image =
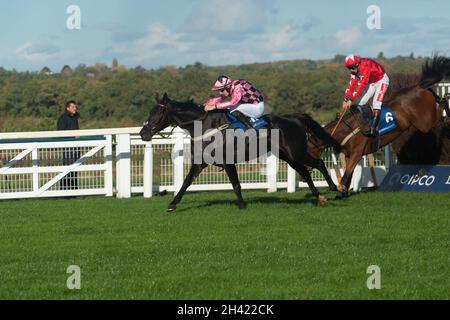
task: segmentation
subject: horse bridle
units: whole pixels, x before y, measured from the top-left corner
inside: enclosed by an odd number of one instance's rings
[[[156,133],[159,135],[164,139],[165,139],[169,138],[172,134],[176,127],[180,127],[192,124],[196,121],[204,121],[208,114],[208,112],[204,112],[206,113],[200,118],[180,123],[176,123],[170,116],[169,107],[170,109],[169,105],[165,105],[161,103],[157,103],[156,106],[158,106],[164,109],[169,123],[169,126],[172,126],[172,130],[168,134],[164,134],[160,132]]]
[[[162,107],[164,111],[165,109],[165,116],[167,117],[169,124],[169,126],[172,126],[172,130],[167,134],[165,134],[160,131],[157,133],[156,133],[164,139],[165,139],[169,138],[172,134],[176,126],[174,125],[169,113],[169,107],[170,106],[159,103],[157,103],[156,106]]]

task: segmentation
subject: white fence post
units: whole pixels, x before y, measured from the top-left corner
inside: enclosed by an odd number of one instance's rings
[[[444,94],[450,93],[450,83],[441,83],[439,84],[438,85],[438,90],[437,94],[442,98],[446,95]],[[447,115],[444,109],[443,112],[443,117],[447,116]],[[449,98],[449,102],[450,104],[450,100]]]
[[[112,143],[112,135],[106,135],[105,138],[106,138],[106,142],[104,150],[104,158],[106,169],[104,175],[104,181],[106,193],[106,196],[113,196],[113,164]]]
[[[153,187],[153,150],[152,143],[150,142],[145,143],[144,156],[143,179],[143,184],[144,190],[143,194],[144,198],[150,198],[152,197]]]
[[[184,178],[184,131],[179,130],[175,130],[174,135],[176,140],[173,149],[172,153],[173,165],[173,172],[174,176],[173,180],[175,189],[175,193],[176,195],[182,186]]]
[[[365,166],[366,156],[364,156],[363,159],[361,159],[357,165],[354,170],[353,176],[351,184],[354,192],[358,192],[361,190],[363,175],[363,171]]]
[[[34,194],[37,194],[39,190],[39,182],[38,163],[39,159],[38,158],[38,148],[34,148],[32,151],[32,159],[33,175],[33,179],[32,183],[33,189]]]
[[[287,192],[290,193],[294,193],[296,190],[296,182],[297,184],[296,177],[296,171],[289,165],[288,164],[287,179]]]
[[[266,176],[267,174],[267,181],[268,187],[267,185],[268,191],[269,193],[278,191],[277,190],[277,179],[278,169],[277,167],[278,163],[277,158],[275,155],[271,154],[267,157],[267,164],[266,162],[267,171]]]
[[[131,144],[130,134],[118,134],[116,137],[117,141],[116,152],[116,157],[117,161],[116,166],[116,175],[117,197],[120,198],[131,198],[131,155],[130,153],[131,149],[130,142]]]

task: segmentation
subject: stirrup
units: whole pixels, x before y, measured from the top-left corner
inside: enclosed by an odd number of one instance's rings
[[[373,128],[372,130],[372,128],[367,131],[363,132],[363,134],[364,136],[374,138],[378,136],[379,134],[378,130],[377,130]]]

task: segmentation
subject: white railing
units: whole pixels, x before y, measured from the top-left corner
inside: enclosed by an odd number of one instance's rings
[[[113,192],[111,136],[86,139],[49,140],[31,141],[0,143],[0,199],[62,196],[71,196],[103,194],[107,196],[112,196]]]
[[[156,137],[150,142],[143,142],[138,135],[140,127],[131,128],[63,131],[8,133],[0,133],[0,199],[47,197],[91,195],[101,195],[127,198],[136,192],[150,198],[154,192],[162,191],[175,192],[180,188],[190,166],[190,138],[184,130],[176,128],[170,138],[165,139]],[[297,180],[297,173],[284,162],[269,154],[249,162],[236,165],[243,189],[266,189],[269,193],[285,188],[290,192],[295,192],[296,188],[308,187],[306,183]],[[232,188],[225,173],[215,166],[207,167],[188,190],[192,191],[211,190],[231,190]],[[353,183],[355,190],[364,186],[370,186],[371,180],[362,161],[360,176],[357,169]],[[377,158],[378,183],[382,178],[386,170],[384,166],[384,154],[382,151]],[[325,153],[323,158],[333,178],[337,182],[330,153]],[[317,186],[327,186],[321,175],[314,170],[312,176]]]
[[[442,97],[446,94],[450,94],[450,83],[439,83],[437,86],[437,94]],[[443,114],[445,117],[446,115],[446,113],[444,109]],[[449,105],[450,103],[450,98],[449,100]]]
[[[437,92],[436,92],[439,96],[443,97],[445,94],[450,93],[450,83],[439,83],[437,86]]]
[[[154,138],[151,143],[146,143],[142,141],[137,137],[131,140],[131,145],[136,151],[131,153],[144,155],[141,160],[134,160],[132,166],[132,172],[136,173],[138,177],[134,177],[132,192],[143,192],[142,182],[139,184],[139,175],[144,170],[136,168],[141,167],[147,157],[152,157],[159,173],[154,176],[159,176],[160,181],[154,189],[154,191],[160,191],[165,190],[171,192],[176,192],[181,186],[191,164],[190,151],[190,138],[184,131],[177,128],[175,129],[171,138],[167,139]],[[279,188],[287,188],[287,182],[282,179],[277,179],[277,174],[279,171],[280,163],[276,157],[272,155],[267,155],[246,163],[238,164],[237,169],[240,176],[241,185],[243,189],[266,189],[270,192],[274,192]],[[189,189],[190,191],[209,190],[233,190],[225,173],[220,169],[213,166],[206,168]]]

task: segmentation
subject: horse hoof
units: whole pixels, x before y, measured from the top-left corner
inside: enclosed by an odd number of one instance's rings
[[[335,200],[341,200],[345,199],[348,195],[342,192],[338,192],[336,195]]]
[[[238,205],[240,210],[246,209],[247,205],[244,203]]]
[[[320,206],[324,206],[326,205],[328,201],[326,197],[321,195],[321,196],[318,197],[318,203]]]
[[[176,211],[176,205],[169,205],[169,206],[166,210],[167,213],[172,213],[172,212]]]

